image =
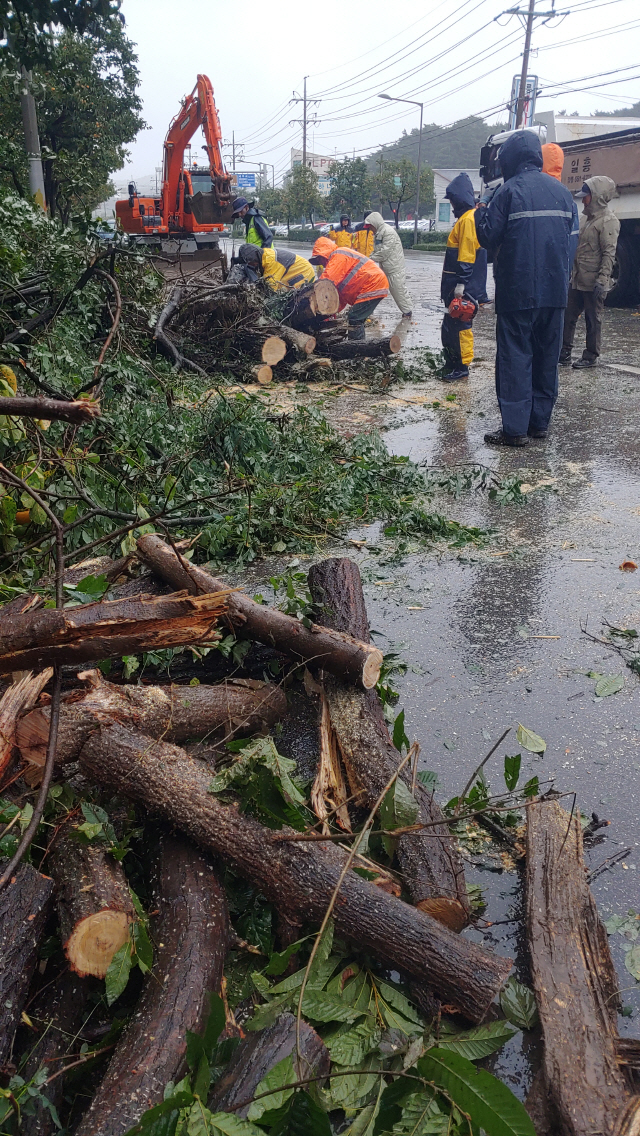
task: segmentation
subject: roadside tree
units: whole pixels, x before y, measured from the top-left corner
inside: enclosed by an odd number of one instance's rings
[[[377,171],[373,178],[374,190],[382,206],[386,205],[393,214],[394,222],[397,229],[402,214],[415,201],[417,166],[406,157],[396,161],[385,161],[380,157]],[[430,212],[435,203],[433,184],[433,171],[425,166],[421,171],[420,182],[420,215]]]

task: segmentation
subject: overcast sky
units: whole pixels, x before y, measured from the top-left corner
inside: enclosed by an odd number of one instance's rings
[[[301,128],[289,121],[301,117],[301,104],[289,104],[295,90],[300,95],[305,73],[309,97],[321,100],[311,108],[321,122],[309,128],[308,149],[319,154],[363,155],[418,125],[419,108],[386,103],[376,97],[380,91],[425,102],[425,121],[446,125],[474,113],[495,121],[504,116],[513,74],[520,71],[523,31],[518,17],[499,16],[509,4],[495,0],[425,0],[424,5],[396,7],[380,0],[326,0],[318,7],[288,0],[260,4],[253,0],[223,4],[205,0],[122,0],[128,36],[137,44],[145,120],[149,126],[131,146],[131,160],[117,180],[151,174],[161,161],[163,140],[169,123],[201,71],[213,82],[224,139],[242,141],[247,160],[275,163],[276,182],[289,167],[290,147],[301,145]],[[544,89],[537,109],[587,113],[627,106],[640,99],[640,7],[637,0],[576,0],[568,16],[554,19],[548,26],[536,20],[531,67]],[[538,11],[550,11],[550,0],[537,0]],[[562,13],[570,6],[556,3]]]

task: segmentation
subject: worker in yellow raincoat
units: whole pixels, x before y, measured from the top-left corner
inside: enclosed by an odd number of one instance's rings
[[[328,236],[338,247],[351,247],[352,241],[352,233],[351,220],[348,215],[344,214],[340,218],[340,223],[338,227],[331,226]]]
[[[252,244],[242,244],[239,250],[239,258],[242,264],[264,279],[272,290],[277,291],[288,289],[297,289],[316,280],[315,269],[307,259],[285,249],[261,248]]]
[[[448,237],[441,281],[441,298],[447,308],[441,328],[441,339],[447,365],[441,379],[447,383],[467,379],[474,352],[472,322],[480,300],[486,293],[487,254],[478,242],[475,225],[475,194],[469,176],[463,171],[447,186],[446,195],[452,205],[456,222]],[[466,319],[459,314],[466,309],[468,314]]]

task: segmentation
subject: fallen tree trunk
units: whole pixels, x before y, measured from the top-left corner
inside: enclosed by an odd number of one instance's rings
[[[281,1060],[294,1055],[294,1077],[306,1078],[328,1074],[330,1070],[330,1054],[323,1041],[312,1027],[302,1020],[300,1032],[300,1059],[296,1058],[296,1017],[288,1012],[281,1015],[274,1024],[260,1031],[251,1033],[241,1041],[213,1090],[208,1106],[212,1112],[232,1111],[235,1116],[246,1118],[250,1107],[250,1102],[240,1108],[234,1107],[241,1101],[251,1101],[257,1087],[270,1070]]]
[[[303,358],[313,353],[316,346],[316,338],[299,330],[283,325],[279,327],[279,333],[297,352]]]
[[[106,681],[97,669],[77,675],[88,686],[85,695],[75,690],[61,706],[55,763],[59,766],[77,759],[86,740],[99,722],[118,721],[153,737],[178,742],[215,733],[213,740],[221,742],[242,734],[251,734],[272,726],[287,715],[287,697],[278,686],[255,680],[230,680],[215,686],[120,686]],[[35,766],[44,766],[49,729],[50,707],[42,707],[25,714],[18,723],[15,740],[23,759]]]
[[[45,1066],[51,1074],[63,1068],[65,1058],[72,1060],[84,1040],[82,1033],[82,1026],[89,1010],[88,997],[96,989],[91,979],[81,978],[67,969],[53,982],[48,982],[29,1011],[29,1018],[41,1035],[30,1050],[26,1064],[21,1067],[21,1074],[28,1082]],[[36,1101],[33,1106],[34,1110],[30,1115],[22,1114],[21,1136],[51,1136],[59,1131],[48,1108]],[[44,1090],[46,1097],[57,1110],[63,1104],[65,1089],[65,1076],[57,1076]]]
[[[100,404],[96,401],[87,399],[69,402],[40,397],[29,397],[17,395],[13,397],[0,397],[0,414],[15,417],[22,416],[46,421],[59,420],[81,425],[92,421],[101,415]]]
[[[67,664],[136,654],[143,650],[154,650],[172,646],[205,642],[212,637],[218,617],[227,610],[228,590],[217,590],[213,595],[178,595],[148,598],[140,596],[58,610],[48,609],[10,616],[2,620],[0,628],[0,673],[46,666],[56,663]]]
[[[23,614],[28,611],[44,606],[44,599],[38,593],[26,593],[16,597],[0,607],[0,616],[3,618],[10,614]]]
[[[191,370],[206,377],[207,372],[201,367],[183,355],[169,337],[166,330],[166,326],[178,311],[185,291],[183,287],[177,285],[172,291],[168,300],[158,318],[155,328],[153,337],[165,356],[173,362],[176,369],[182,368]]]
[[[16,874],[0,892],[0,956],[2,963],[0,970],[0,1068],[9,1056],[38,955],[38,947],[49,911],[54,882],[40,873],[30,864],[22,864]]]
[[[48,668],[34,676],[30,671],[7,688],[0,701],[0,779],[2,778],[11,761],[19,715],[32,708],[44,687],[52,676],[52,669]],[[48,727],[44,743],[45,752],[48,738]]]
[[[372,646],[336,631],[314,624],[307,628],[300,621],[273,608],[257,603],[241,592],[234,592],[228,595],[225,618],[233,629],[242,636],[282,650],[294,658],[336,674],[346,681],[367,689],[375,685],[378,680],[383,653]],[[225,586],[203,569],[193,565],[153,533],[138,538],[138,557],[157,575],[180,588],[185,588],[194,596],[201,592],[220,591]]]
[[[544,1038],[543,1061],[544,1086],[558,1115],[563,1136],[589,1136],[593,1133],[611,1136],[629,1098],[626,1082],[616,1057],[618,986],[605,932],[586,878],[579,815],[569,816],[555,800],[543,800],[527,805],[526,876],[527,931],[533,983]]]
[[[131,925],[136,919],[130,891],[121,865],[98,843],[81,844],[69,826],[65,827],[53,845],[47,863],[56,887],[55,901],[59,919],[61,939],[65,955],[72,970],[80,976],[92,975],[103,979],[113,956],[129,939]]]
[[[321,278],[308,288],[300,289],[294,296],[294,308],[288,319],[291,326],[297,329],[304,329],[305,325],[314,325],[317,320],[336,314],[339,308],[339,293],[333,282],[327,279]]]
[[[318,845],[284,841],[282,833],[270,831],[234,807],[221,804],[210,791],[211,775],[209,767],[187,756],[183,750],[113,725],[91,736],[79,757],[83,772],[97,782],[142,803],[178,826],[200,845],[218,854],[289,916],[319,925],[335,888],[346,857],[345,851],[330,843]],[[439,996],[473,1021],[481,1021],[511,969],[511,961],[488,953],[473,943],[450,932],[433,918],[394,898],[350,870],[342,885],[334,913],[337,934],[357,941],[359,948],[436,990]]]
[[[398,858],[414,904],[452,930],[459,932],[468,920],[469,906],[462,863],[444,817],[432,794],[418,780],[412,792],[420,808],[416,823],[428,825],[424,832],[400,837],[398,841]],[[351,790],[361,804],[371,808],[399,765],[401,757],[391,741],[380,700],[374,690],[363,692],[347,687],[334,677],[326,676],[324,684],[332,727],[335,732]],[[324,619],[333,627],[366,640],[369,636],[369,626],[358,565],[348,558],[331,558],[312,566],[309,572],[309,586],[314,600]],[[411,789],[411,771],[407,768],[399,776]]]
[[[395,334],[390,337],[376,340],[344,341],[340,343],[329,340],[323,342],[322,346],[327,355],[333,359],[346,360],[365,357],[375,358],[388,356],[396,354],[400,351],[402,344],[400,337]]]
[[[100,1087],[77,1129],[75,1136],[122,1136],[137,1122],[144,1111],[161,1102],[167,1081],[177,1082],[186,1070],[187,1031],[200,1032],[209,1010],[208,993],[219,991],[228,946],[229,928],[225,895],[208,860],[183,838],[166,835],[161,838],[153,895],[160,912],[151,927],[158,951],[155,963],[133,1017],[116,1049]]]

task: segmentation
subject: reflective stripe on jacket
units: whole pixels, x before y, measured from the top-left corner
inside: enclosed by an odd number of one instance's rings
[[[314,269],[307,259],[287,250],[270,248],[263,249],[262,258],[262,276],[274,291],[285,288],[298,288],[307,283],[312,283],[316,279]]]
[[[360,223],[351,235],[351,247],[356,251],[370,258],[374,250],[375,238],[372,229],[366,229]]]
[[[458,219],[448,237],[441,282],[441,298],[446,305],[450,303],[457,283],[463,283],[466,293],[478,301],[486,292],[487,256],[486,250],[482,249],[478,241],[475,226],[475,209],[471,208]]]
[[[329,238],[336,243],[337,247],[351,247],[351,243],[352,233],[350,227],[346,228],[340,228],[336,229],[330,228],[329,233]]]
[[[251,207],[243,219],[246,231],[246,242],[255,245],[259,247],[270,248],[273,242],[273,235],[264,218],[255,207]]]
[[[340,301],[339,310],[343,310],[346,306],[383,298],[388,295],[388,280],[383,271],[370,259],[351,249],[338,248],[329,257],[322,279],[329,279],[337,286]]]

